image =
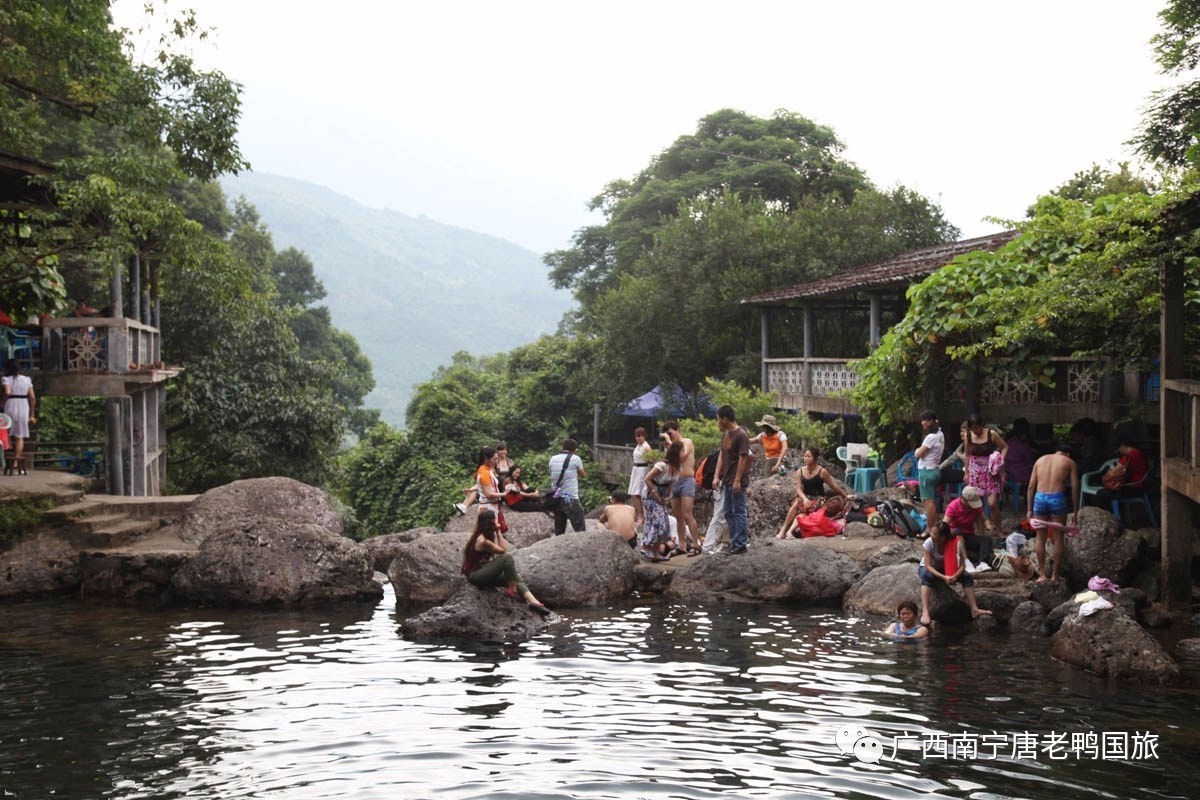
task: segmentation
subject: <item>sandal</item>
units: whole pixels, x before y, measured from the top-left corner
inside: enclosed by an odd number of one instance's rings
[[[671,550],[667,553],[666,557],[667,559],[678,556],[687,554],[677,546]]]

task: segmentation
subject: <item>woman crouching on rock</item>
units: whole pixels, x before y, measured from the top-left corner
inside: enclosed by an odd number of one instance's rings
[[[495,513],[489,509],[479,509],[475,527],[464,548],[462,570],[469,583],[479,588],[504,587],[502,592],[513,598],[523,597],[530,607],[542,614],[548,614],[549,610],[534,596],[517,574],[513,555],[507,552],[507,544],[502,533],[497,526]]]

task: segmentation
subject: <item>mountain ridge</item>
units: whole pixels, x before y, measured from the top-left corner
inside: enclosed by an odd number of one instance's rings
[[[325,285],[333,325],[354,335],[373,366],[377,388],[365,400],[366,407],[379,408],[388,424],[401,425],[412,390],[461,349],[480,355],[508,350],[554,331],[572,302],[568,292],[551,287],[539,255],[502,238],[387,209],[370,208],[327,187],[284,176],[249,172],[223,178],[220,184],[229,198],[243,196],[256,208],[279,250],[294,247],[305,252],[314,264],[314,275]],[[479,330],[477,320],[495,317],[496,325]]]

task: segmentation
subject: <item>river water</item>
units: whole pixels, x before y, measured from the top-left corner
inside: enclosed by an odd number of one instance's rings
[[[1108,683],[1034,655],[1045,643],[1007,632],[946,635],[924,643],[893,643],[877,635],[884,622],[829,610],[775,606],[689,607],[655,600],[566,614],[572,624],[523,644],[416,644],[402,639],[391,588],[379,606],[348,612],[144,611],[88,607],[67,599],[0,607],[0,789],[3,797],[41,798],[451,798],[682,798],[745,797],[928,798],[1200,798],[1200,692]]]

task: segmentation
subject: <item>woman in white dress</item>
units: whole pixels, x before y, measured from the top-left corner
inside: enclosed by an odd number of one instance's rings
[[[634,436],[636,444],[632,454],[632,460],[633,464],[628,487],[628,493],[635,509],[635,526],[642,524],[644,517],[643,496],[647,490],[644,481],[647,472],[651,465],[646,459],[652,448],[646,440],[646,430],[642,427],[637,427],[634,432]]]
[[[3,410],[12,420],[12,427],[8,434],[15,440],[12,465],[5,468],[6,473],[14,471],[19,475],[28,474],[23,458],[24,441],[29,435],[29,425],[37,422],[35,412],[36,397],[31,379],[27,376],[21,375],[15,361],[10,360],[6,363],[2,380]]]

